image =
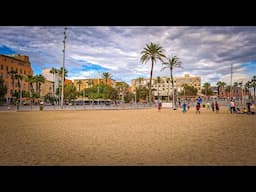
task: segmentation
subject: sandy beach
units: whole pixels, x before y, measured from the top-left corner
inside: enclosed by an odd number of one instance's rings
[[[256,115],[233,114],[229,114],[227,110],[221,110],[219,114],[214,113],[210,110],[202,109],[200,115],[196,114],[194,108],[183,115],[180,109],[177,112],[170,109],[164,109],[160,112],[155,109],[141,109],[139,110],[110,110],[64,111],[43,111],[21,112],[0,112],[0,165],[256,165]]]

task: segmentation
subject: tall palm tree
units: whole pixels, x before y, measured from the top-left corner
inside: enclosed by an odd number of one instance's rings
[[[220,97],[220,88],[225,86],[227,84],[225,82],[219,81],[218,81],[216,85],[218,86],[218,97]]]
[[[156,44],[155,44],[151,42],[150,44],[146,44],[146,46],[141,53],[141,59],[140,57],[141,63],[145,63],[150,60],[151,60],[151,69],[150,74],[149,91],[149,103],[151,107],[152,97],[152,91],[151,89],[152,83],[153,69],[154,65],[157,61],[158,60],[163,61],[163,58],[165,58],[165,55],[163,54],[164,50],[160,45]]]
[[[78,86],[78,91],[80,94],[80,87],[82,83],[82,81],[80,80],[77,82]]]
[[[170,84],[170,78],[169,77],[167,78],[168,84],[168,89],[167,98],[167,102],[169,102],[169,99],[170,95],[169,97]]]
[[[170,69],[170,73],[172,86],[173,97],[172,101],[172,105],[174,109],[176,108],[175,104],[174,100],[175,102],[174,86],[173,71],[174,68],[177,67],[181,67],[182,63],[178,57],[176,56],[172,56],[174,57],[168,57],[166,62],[161,63],[165,66],[160,70],[169,69]]]

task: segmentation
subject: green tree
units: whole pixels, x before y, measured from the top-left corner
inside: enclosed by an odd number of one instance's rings
[[[213,92],[212,92],[210,83],[207,82],[203,84],[203,88],[205,89],[201,90],[203,91],[201,92],[207,96],[212,95]]]
[[[122,95],[122,101],[124,101],[125,96],[128,92],[129,85],[127,83],[123,82],[117,82],[116,84],[116,88],[118,92],[118,95]],[[119,99],[121,99],[120,97]]]
[[[111,74],[108,72],[103,72],[102,74],[104,81],[105,79],[105,84],[107,85],[108,78],[109,80],[111,78]]]
[[[45,80],[44,75],[43,77],[40,73],[40,75],[35,75],[34,77],[34,81],[36,84],[36,92],[38,93],[39,99],[40,97],[41,84],[45,82]]]
[[[154,64],[158,61],[157,60],[163,61],[163,58],[165,58],[165,55],[163,54],[164,50],[160,45],[156,44],[155,44],[151,42],[150,44],[146,44],[146,46],[141,53],[141,57],[140,59],[141,63],[145,63],[149,61],[150,59],[151,63],[150,77],[149,88],[149,103],[151,107],[152,99],[152,89],[151,91],[152,84],[152,80]]]
[[[64,97],[65,101],[67,98],[68,102],[71,102],[71,100],[76,99],[76,87],[72,84],[67,84],[69,85],[65,85],[64,88]]]
[[[174,57],[168,57],[166,62],[163,62],[164,67],[160,70],[169,69],[170,71],[171,80],[172,86],[172,90],[173,94],[172,105],[175,109],[176,108],[175,103],[176,99],[175,101],[174,86],[173,71],[173,69],[177,67],[181,67],[182,63],[178,57],[176,56],[172,56]]]
[[[25,78],[25,82],[28,82],[28,89],[30,93],[30,96],[31,98],[34,91],[33,88],[33,84],[35,81],[35,77],[34,79],[33,75],[27,75]]]
[[[218,97],[220,97],[220,87],[223,87],[227,84],[224,82],[220,81],[219,80],[216,84],[218,88]]]
[[[182,96],[184,95],[185,92],[185,96],[189,96],[193,97],[197,95],[198,90],[192,86],[190,86],[186,84],[182,85],[184,89],[183,92],[180,92],[179,95]]]

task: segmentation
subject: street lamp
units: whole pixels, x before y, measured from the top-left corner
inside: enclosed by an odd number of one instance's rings
[[[63,44],[64,42],[63,56],[62,71],[62,86],[61,101],[61,109],[63,109],[64,94],[64,76],[65,62],[65,47],[66,37],[67,39],[66,33],[67,27],[65,27],[64,30],[64,37]]]

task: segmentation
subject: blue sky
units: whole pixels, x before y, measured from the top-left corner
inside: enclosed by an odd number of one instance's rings
[[[140,64],[140,53],[147,43],[153,42],[161,45],[165,50],[167,56],[177,55],[182,62],[183,68],[179,69],[174,69],[174,76],[182,76],[187,73],[193,76],[201,76],[202,83],[209,82],[214,86],[218,80],[230,83],[230,66],[232,63],[234,67],[233,76],[233,81],[248,80],[254,75],[256,75],[256,27],[194,27],[182,26],[180,27],[170,26],[81,26],[68,26],[67,30],[65,67],[68,69],[68,79],[92,78],[96,78],[103,72],[107,72],[111,73],[113,79],[118,80],[125,81],[130,84],[132,79],[140,77],[149,78],[150,68],[150,63]],[[0,54],[12,54],[16,53],[28,55],[32,64],[32,68],[35,74],[40,74],[44,68],[60,68],[62,64],[63,37],[64,27],[46,26],[0,26]],[[153,77],[162,76],[169,76],[169,70],[161,71],[162,64],[158,62],[154,68]]]

